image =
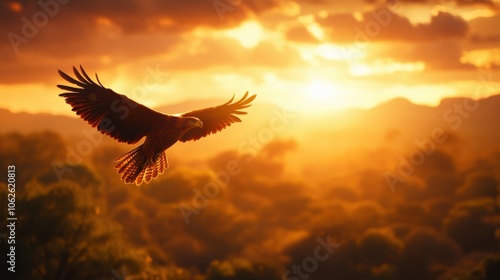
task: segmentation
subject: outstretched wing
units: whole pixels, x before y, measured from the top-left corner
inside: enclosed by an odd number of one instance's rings
[[[99,84],[92,81],[80,65],[81,74],[74,66],[73,69],[74,74],[78,80],[73,78],[59,70],[60,76],[70,83],[77,86],[56,85],[67,92],[58,95],[65,98],[66,103],[70,104],[75,112],[92,126],[97,128],[101,133],[108,135],[121,142],[125,142],[130,144],[135,143],[147,134],[151,129],[155,122],[166,117],[165,115],[150,109],[130,99],[124,95],[118,94],[112,90],[104,87],[100,82],[96,73],[96,78]]]
[[[244,96],[239,101],[232,103],[234,97],[224,104],[214,107],[192,111],[182,114],[182,117],[187,117],[189,116],[199,118],[203,123],[203,127],[199,128],[195,127],[186,132],[180,139],[180,141],[184,142],[192,140],[198,140],[198,139],[220,131],[235,122],[241,122],[240,118],[235,115],[243,115],[248,113],[241,110],[250,106],[251,106],[251,102],[255,99],[256,95],[253,95],[247,98],[249,92],[246,92]]]

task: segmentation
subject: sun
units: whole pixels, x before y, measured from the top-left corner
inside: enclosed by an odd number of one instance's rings
[[[329,110],[345,108],[344,107],[345,104],[342,101],[342,97],[338,87],[334,83],[323,80],[315,79],[305,85],[302,90],[302,96],[301,100],[303,109],[307,109],[309,111],[322,111]]]

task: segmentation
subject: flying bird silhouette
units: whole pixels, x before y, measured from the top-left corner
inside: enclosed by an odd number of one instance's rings
[[[96,73],[97,85],[87,74],[80,65],[81,74],[74,66],[73,70],[76,80],[60,70],[59,75],[68,82],[76,86],[57,85],[56,87],[68,91],[58,95],[71,105],[74,112],[102,133],[122,142],[133,144],[146,137],[144,143],[131,151],[115,159],[117,163],[115,167],[125,183],[134,183],[139,186],[143,181],[147,183],[156,178],[168,168],[166,150],[178,141],[186,142],[193,141],[217,132],[241,120],[237,115],[243,115],[248,113],[241,110],[250,106],[256,95],[248,96],[248,92],[238,101],[233,103],[234,96],[227,102],[221,105],[174,115],[160,113],[136,102],[123,95],[103,86]]]

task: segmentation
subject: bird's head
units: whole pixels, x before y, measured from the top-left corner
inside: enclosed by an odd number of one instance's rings
[[[186,117],[186,122],[188,126],[188,127],[192,128],[195,127],[202,128],[203,126],[203,122],[199,119],[195,117]]]

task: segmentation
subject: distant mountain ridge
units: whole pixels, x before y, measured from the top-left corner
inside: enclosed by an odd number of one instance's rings
[[[426,137],[436,128],[441,128],[452,133],[457,133],[468,139],[473,138],[477,140],[477,145],[500,145],[500,130],[498,124],[500,117],[500,95],[494,95],[477,101],[467,98],[457,97],[443,99],[438,106],[434,107],[415,104],[403,98],[394,99],[370,109],[354,109],[341,112],[327,112],[323,115],[310,115],[296,111],[296,118],[291,121],[284,132],[276,133],[275,137],[301,137],[312,131],[337,131],[342,135],[341,131],[350,131],[352,135],[371,137],[381,139],[389,131],[397,131],[409,140]],[[82,130],[91,129],[87,123],[76,117],[46,114],[14,113],[4,109],[0,109],[0,133],[18,132],[25,133],[48,130],[55,131],[66,137],[81,135]],[[272,104],[256,103],[247,110],[250,114],[242,116],[243,124],[232,125],[230,129],[206,138],[200,148],[207,145],[216,144],[222,141],[232,148],[242,145],[248,137],[257,135],[264,129],[269,127],[269,121],[283,110]],[[221,99],[208,99],[204,100],[189,101],[157,107],[157,111],[169,113],[179,113],[194,109],[218,105],[228,101]],[[189,153],[192,145],[188,148],[181,148]]]
[[[18,132],[23,133],[27,133],[37,131],[51,130],[60,132],[63,134],[75,134],[81,131],[87,124],[76,118],[62,115],[55,115],[47,113],[39,113],[35,114],[23,112],[14,113],[6,109],[0,108],[0,119],[2,120],[0,123],[0,133]]]

